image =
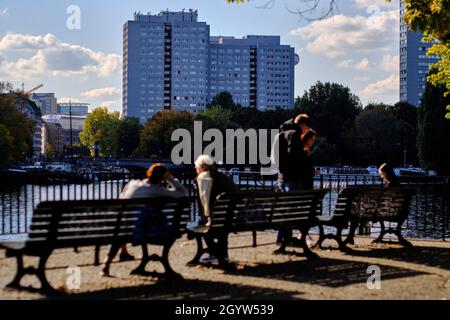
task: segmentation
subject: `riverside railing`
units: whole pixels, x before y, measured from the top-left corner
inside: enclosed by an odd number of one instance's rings
[[[126,183],[131,179],[142,178],[124,171],[122,172],[104,172],[92,174],[74,176],[63,173],[55,173],[28,179],[24,182],[17,184],[4,181],[0,186],[0,236],[22,235],[27,233],[34,208],[41,202],[46,201],[84,200],[107,199],[117,199]],[[417,193],[413,200],[410,214],[403,228],[406,236],[420,238],[446,239],[450,237],[450,203],[450,177],[403,177],[401,182],[417,188]],[[323,214],[332,215],[338,194],[346,187],[357,185],[381,185],[381,180],[378,176],[354,174],[337,175],[323,174],[315,178],[314,187],[324,189],[328,191],[323,201],[322,208]],[[276,175],[263,176],[258,172],[232,170],[228,172],[241,190],[280,190]],[[172,170],[173,174],[187,187],[190,197],[195,200],[195,191],[194,187],[195,171],[191,170]],[[192,220],[195,219],[198,207],[197,201],[192,201]],[[376,234],[378,227],[370,224],[369,234]]]

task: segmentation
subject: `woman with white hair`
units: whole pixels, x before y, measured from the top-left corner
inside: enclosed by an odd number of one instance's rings
[[[208,228],[211,224],[211,214],[215,200],[219,195],[225,192],[231,192],[236,190],[235,186],[231,177],[227,175],[227,174],[217,170],[213,159],[208,155],[201,155],[195,162],[195,167],[197,175],[195,182],[195,186],[199,197],[200,206],[200,215],[204,221],[204,225]],[[210,254],[209,258],[201,259],[201,262],[211,262],[217,259],[216,257]],[[207,235],[205,239],[210,250],[212,248],[211,241]],[[220,249],[220,252],[216,252],[216,254],[224,254]]]

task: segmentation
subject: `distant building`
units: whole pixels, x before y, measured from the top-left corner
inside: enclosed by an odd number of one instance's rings
[[[238,39],[231,37],[210,37],[210,26],[205,22],[198,22],[198,12],[190,9],[189,12],[176,12],[164,11],[156,15],[135,13],[133,21],[127,21],[123,27],[123,116],[138,117],[142,123],[161,110],[188,110],[193,112],[204,109],[216,93],[229,90],[235,101],[243,106],[253,106],[262,109],[289,108],[294,106],[294,67],[300,61],[292,47],[280,44],[280,36],[261,36],[253,35]]]
[[[70,116],[66,115],[49,115],[42,117],[46,124],[53,123],[61,125],[62,131],[63,147],[70,147],[72,141],[73,145],[76,145],[80,143],[80,139],[79,136],[82,130],[83,130],[84,124],[86,120],[86,116],[72,116],[72,131],[70,124]]]
[[[44,122],[42,134],[42,142],[43,140],[42,147],[44,157],[50,156],[47,154],[48,150],[48,145],[51,145],[53,152],[53,156],[59,156],[63,154],[64,148],[64,131],[61,124],[56,122]]]
[[[210,37],[210,54],[208,102],[217,94],[224,91],[231,93],[235,102],[245,106],[257,107],[259,109],[291,108],[294,104],[294,66],[299,63],[299,58],[294,49],[288,45],[280,45],[280,36],[270,36],[250,35],[239,39],[232,37]]]
[[[57,106],[57,114],[68,115],[70,115],[70,110],[72,114],[74,116],[86,116],[88,113],[88,109],[90,104],[86,103],[58,103]]]
[[[422,43],[423,34],[411,31],[408,26],[404,21],[405,13],[404,1],[400,1],[400,79],[400,101],[405,101],[415,106],[419,106],[422,95],[425,89],[426,79],[429,72],[429,66],[439,61],[439,58],[435,56],[428,57],[426,54],[428,50],[434,43]]]
[[[57,113],[57,100],[54,93],[32,93],[30,96],[30,100],[34,101],[41,111],[42,115],[45,115]]]
[[[17,100],[17,106],[18,110],[24,114],[29,118],[35,122],[35,129],[33,135],[33,154],[35,158],[40,158],[43,152],[42,147],[42,128],[43,124],[41,111],[38,107],[35,102],[20,95]]]

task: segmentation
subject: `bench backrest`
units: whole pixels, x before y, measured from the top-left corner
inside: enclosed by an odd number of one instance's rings
[[[342,217],[361,220],[383,220],[400,221],[406,218],[409,213],[410,205],[416,190],[409,188],[400,187],[392,188],[386,188],[377,186],[375,187],[350,187],[343,190],[339,196],[334,214],[336,218]]]
[[[153,231],[164,230],[158,236],[162,242],[167,237],[178,237],[185,232],[190,210],[191,202],[189,198],[176,199],[170,198],[157,198],[153,199],[100,200],[72,201],[46,202],[40,203],[34,211],[28,239],[46,241],[60,247],[75,245],[77,246],[118,242],[131,242],[134,238],[133,234],[143,213],[153,214],[153,218],[147,219]]]
[[[225,193],[219,196],[216,200],[212,214],[212,228],[227,228],[233,231],[260,230],[283,227],[304,226],[314,224],[316,216],[320,215],[322,199],[326,191],[318,190],[311,191],[293,192],[288,193],[278,192],[258,192],[252,191]]]

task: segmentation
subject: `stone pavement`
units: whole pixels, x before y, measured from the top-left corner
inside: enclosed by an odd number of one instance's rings
[[[425,241],[413,240],[414,248],[403,248],[394,244],[372,245],[368,237],[357,237],[353,254],[343,253],[336,250],[314,250],[322,258],[311,260],[302,257],[300,248],[288,248],[290,255],[273,255],[276,248],[274,231],[258,233],[258,247],[253,249],[251,233],[244,233],[230,236],[230,259],[236,263],[237,270],[225,272],[215,267],[187,267],[186,263],[195,255],[195,242],[183,238],[176,242],[170,253],[171,266],[183,276],[184,280],[159,280],[158,278],[129,275],[130,271],[137,266],[138,261],[115,263],[111,266],[111,278],[99,277],[99,268],[92,265],[94,251],[92,247],[81,248],[79,253],[69,250],[56,250],[47,263],[47,275],[51,284],[55,287],[63,287],[68,276],[66,272],[69,265],[80,266],[81,278],[80,290],[71,292],[64,298],[69,299],[247,299],[423,299],[450,299],[450,243],[441,241]],[[0,249],[0,299],[47,299],[42,294],[6,289],[5,285],[13,279],[16,268],[14,259],[5,257],[5,251]],[[372,265],[379,266],[381,273],[381,289],[368,289],[367,282],[369,276],[368,269]],[[38,285],[33,277],[27,276],[22,281],[23,285]],[[152,270],[163,271],[158,263],[151,263],[146,268]],[[140,256],[140,247],[130,247],[130,253]],[[37,263],[37,258],[26,258],[24,263]],[[103,258],[108,248],[104,247],[101,252]],[[154,250],[162,250],[157,247],[151,247],[150,253]]]

